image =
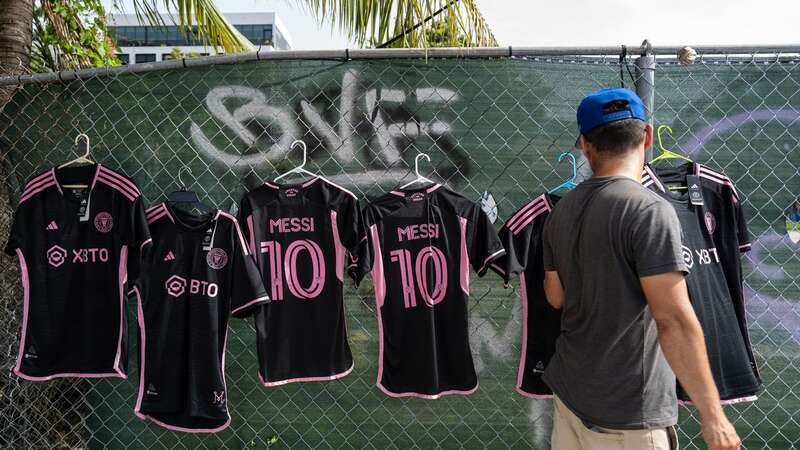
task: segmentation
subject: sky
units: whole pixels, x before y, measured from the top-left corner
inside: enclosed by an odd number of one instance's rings
[[[800,0],[678,0],[645,2],[629,0],[567,0],[547,1],[525,0],[476,0],[478,5],[500,45],[527,46],[586,46],[639,45],[645,37],[655,46],[762,44],[800,44],[797,27],[800,22]],[[326,24],[321,26],[294,0],[215,0],[224,12],[276,12],[288,29],[293,41],[293,49],[338,49],[356,46],[348,38]],[[114,0],[102,0],[108,8]],[[130,5],[130,0],[121,0],[122,5]],[[132,12],[129,6],[126,12]]]

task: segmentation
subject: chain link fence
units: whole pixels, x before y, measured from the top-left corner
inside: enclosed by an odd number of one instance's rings
[[[233,212],[243,192],[299,162],[288,146],[296,138],[309,144],[309,167],[369,199],[412,177],[413,158],[420,150],[432,156],[428,174],[476,201],[489,192],[498,206],[497,226],[525,202],[563,180],[570,168],[555,161],[560,153],[571,150],[576,136],[575,109],[584,95],[600,87],[636,84],[633,58],[611,50],[490,49],[484,52],[448,51],[363,51],[337,52],[264,54],[244,58],[218,57],[100,71],[0,80],[16,91],[0,113],[1,205],[0,234],[5,239],[22,184],[33,173],[78,156],[72,139],[81,131],[91,137],[92,158],[134,177],[151,205],[185,183],[206,202]],[[232,426],[213,435],[189,435],[167,431],[132,414],[138,384],[136,338],[131,338],[129,380],[62,380],[39,383],[21,381],[11,373],[16,354],[21,312],[21,291],[15,259],[0,255],[0,448],[86,447],[91,448],[347,448],[378,447],[548,448],[553,404],[524,398],[514,391],[519,352],[521,307],[516,287],[506,289],[493,273],[476,281],[472,289],[470,321],[471,343],[481,386],[475,394],[431,401],[388,398],[375,387],[378,334],[370,282],[344,288],[349,336],[355,362],[354,371],[342,380],[262,388],[257,380],[254,327],[249,319],[231,321],[227,373]],[[800,150],[794,133],[800,131],[800,47],[780,54],[762,49],[710,50],[690,66],[678,65],[672,50],[657,58],[653,117],[656,124],[670,124],[676,134],[665,144],[729,175],[742,194],[755,244],[743,261],[751,335],[765,386],[756,402],[725,407],[748,449],[800,449],[800,248],[786,236],[786,212],[800,194]],[[681,448],[703,449],[696,410],[681,407]],[[181,183],[174,176],[182,166],[188,168]]]

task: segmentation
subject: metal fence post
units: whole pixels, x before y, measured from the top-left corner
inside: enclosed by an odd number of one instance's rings
[[[654,88],[656,62],[651,43],[646,39],[642,42],[640,55],[635,61],[636,74],[635,83],[636,92],[644,102],[647,111],[648,119],[648,123],[653,124],[653,109],[655,86]],[[647,149],[645,160],[648,161],[652,159],[652,149]]]

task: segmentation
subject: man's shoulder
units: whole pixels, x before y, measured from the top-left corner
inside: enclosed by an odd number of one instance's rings
[[[601,197],[607,200],[621,202],[637,208],[645,209],[655,205],[662,207],[670,205],[669,201],[660,194],[644,186],[632,179],[621,179],[608,187],[608,189],[603,190]]]

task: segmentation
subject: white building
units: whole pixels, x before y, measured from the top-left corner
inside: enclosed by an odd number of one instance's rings
[[[108,29],[115,38],[120,49],[119,57],[123,64],[133,64],[167,60],[171,59],[173,49],[178,49],[185,55],[197,55],[204,56],[225,52],[221,48],[217,51],[211,46],[204,46],[202,41],[188,39],[181,31],[177,22],[169,15],[161,14],[165,26],[155,26],[140,23],[135,14],[117,14],[108,16]],[[259,50],[291,50],[291,39],[287,30],[276,14],[272,12],[263,13],[228,13],[224,14],[228,21]]]

